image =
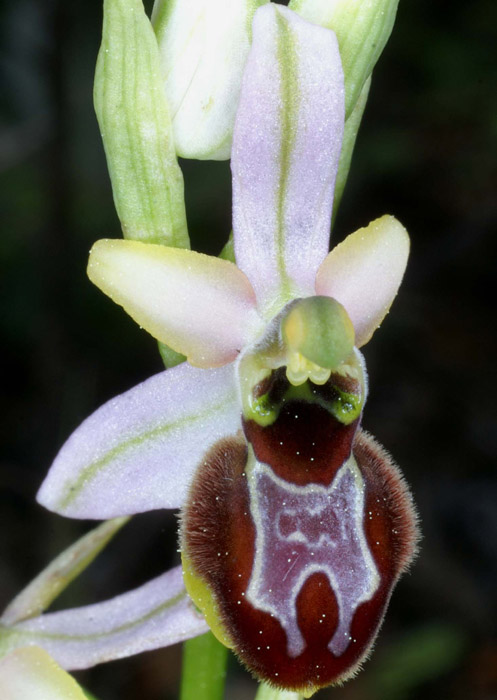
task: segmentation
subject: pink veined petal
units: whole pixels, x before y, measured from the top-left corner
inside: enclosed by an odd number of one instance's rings
[[[319,268],[316,279],[316,294],[334,297],[345,307],[353,323],[356,334],[356,346],[360,347],[367,343],[386,315],[396,295],[406,268],[409,251],[409,238],[405,229],[394,217],[385,215],[347,237],[344,241],[332,250]]]
[[[15,650],[0,660],[0,697],[4,700],[85,700],[86,696],[73,678],[62,669],[42,648],[35,646],[30,646]]]
[[[65,669],[83,669],[103,662],[136,654],[144,651],[171,645],[206,632],[209,628],[203,617],[195,609],[184,588],[181,567],[177,567],[138,588],[107,601],[87,606],[47,614],[21,622],[9,628],[12,633],[6,642],[12,646],[40,645]]]
[[[136,387],[106,403],[78,427],[59,452],[37,496],[40,503],[50,509],[67,516],[81,518],[103,519],[161,508],[179,508],[184,501],[192,475],[209,447],[219,439],[235,434],[240,428],[240,412],[232,365],[212,370],[201,370],[184,363],[152,377]]]
[[[186,355],[190,364],[200,367],[218,367],[234,360],[258,324],[254,291],[245,275],[231,262],[187,250],[127,240],[100,240],[93,246],[88,267],[88,274],[92,282],[119,304],[148,332],[177,351]]]
[[[344,103],[343,74],[335,35],[331,31],[306,22],[283,6],[271,3],[256,10],[253,28],[253,42],[244,74],[240,101],[235,124],[231,166],[233,175],[233,229],[237,264],[248,276],[255,290],[259,304],[268,312],[293,296],[312,294],[316,270],[327,253],[334,186],[343,133]]]

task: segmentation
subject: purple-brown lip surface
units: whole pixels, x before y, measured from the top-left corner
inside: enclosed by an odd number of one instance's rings
[[[221,620],[239,658],[256,676],[281,688],[313,690],[350,677],[366,657],[379,629],[394,585],[415,554],[418,533],[413,502],[400,472],[382,448],[366,433],[357,429],[357,424],[336,426],[326,409],[303,402],[288,402],[273,425],[263,428],[250,420],[243,425],[255,459],[242,435],[218,443],[207,455],[204,467],[197,472],[183,516],[182,545],[196,575],[208,585],[220,612]],[[354,457],[347,484],[343,476],[352,449]],[[271,571],[263,572],[264,555]],[[254,478],[262,486],[254,492]],[[352,521],[354,507],[361,510]],[[341,642],[342,631],[348,638]],[[261,542],[266,553],[260,554]]]

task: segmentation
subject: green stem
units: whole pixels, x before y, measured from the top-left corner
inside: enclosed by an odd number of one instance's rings
[[[280,690],[274,688],[264,683],[261,683],[257,692],[255,700],[302,700],[303,696],[296,692]]]
[[[180,700],[221,700],[224,696],[224,690],[228,649],[218,641],[212,633],[209,632],[201,636],[186,641],[183,646],[183,656],[181,690]]]
[[[332,224],[332,228],[336,217],[348,176],[355,144],[368,96],[371,83],[371,75],[365,83],[355,106],[345,123],[340,159],[335,186]]]

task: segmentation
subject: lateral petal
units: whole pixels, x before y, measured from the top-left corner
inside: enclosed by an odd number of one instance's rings
[[[272,3],[256,10],[253,27],[253,43],[246,66],[235,125],[232,155],[233,191],[233,222],[236,260],[239,267],[246,273],[255,289],[259,303],[269,312],[294,296],[312,294],[316,270],[328,251],[333,192],[343,132],[344,102],[343,74],[336,39],[332,31],[308,23],[284,7]]]
[[[21,622],[4,631],[4,643],[13,648],[34,644],[41,646],[64,668],[69,670],[87,668],[103,662],[133,655],[143,651],[171,645],[206,632],[209,628],[203,617],[195,609],[184,588],[181,567],[177,567],[138,588],[107,601],[87,606],[47,614]]]
[[[256,302],[254,292],[246,276],[231,262],[192,251],[132,241],[116,240],[101,240],[94,245],[90,254],[88,274],[92,282],[124,308],[129,315],[156,338],[186,356],[191,365],[202,367],[214,367],[223,365],[234,360],[257,324]]]
[[[236,433],[240,428],[240,412],[232,366],[211,370],[196,369],[184,363],[152,377],[136,387],[106,403],[81,424],[62,447],[38,493],[38,501],[47,508],[69,517],[103,519],[161,508],[179,508],[185,499],[190,481],[204,454],[217,440]]]
[[[356,332],[356,346],[360,347],[367,343],[388,312],[400,285],[406,268],[409,251],[409,238],[406,230],[393,216],[385,215],[350,235],[330,252],[318,270],[316,281],[316,293],[334,298],[344,306],[350,316]]]

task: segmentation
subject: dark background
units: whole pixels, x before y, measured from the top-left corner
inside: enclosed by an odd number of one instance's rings
[[[497,517],[494,280],[497,224],[497,89],[497,14],[495,0],[402,0],[394,33],[377,67],[351,173],[334,232],[334,242],[383,213],[394,213],[410,231],[413,251],[405,280],[390,315],[365,351],[372,386],[363,424],[392,452],[412,486],[421,517],[424,538],[418,561],[396,590],[373,657],[359,677],[342,688],[323,691],[318,697],[342,700],[400,700],[442,698],[486,700],[497,697]],[[92,78],[101,28],[101,5],[99,1],[19,0],[0,4],[2,103],[0,154],[2,229],[0,236],[2,358],[0,605],[6,604],[49,560],[90,526],[45,512],[34,500],[36,490],[63,439],[98,405],[162,368],[154,341],[88,282],[85,271],[88,249],[97,238],[121,236],[92,105]],[[175,516],[160,511],[137,517],[57,603],[64,607],[103,599],[143,583],[175,562]],[[179,674],[179,646],[104,665],[76,676],[102,700],[156,700],[176,697]],[[217,254],[230,230],[230,179],[228,163],[183,162],[190,232],[195,248]],[[255,683],[232,661],[226,698],[253,698]]]

